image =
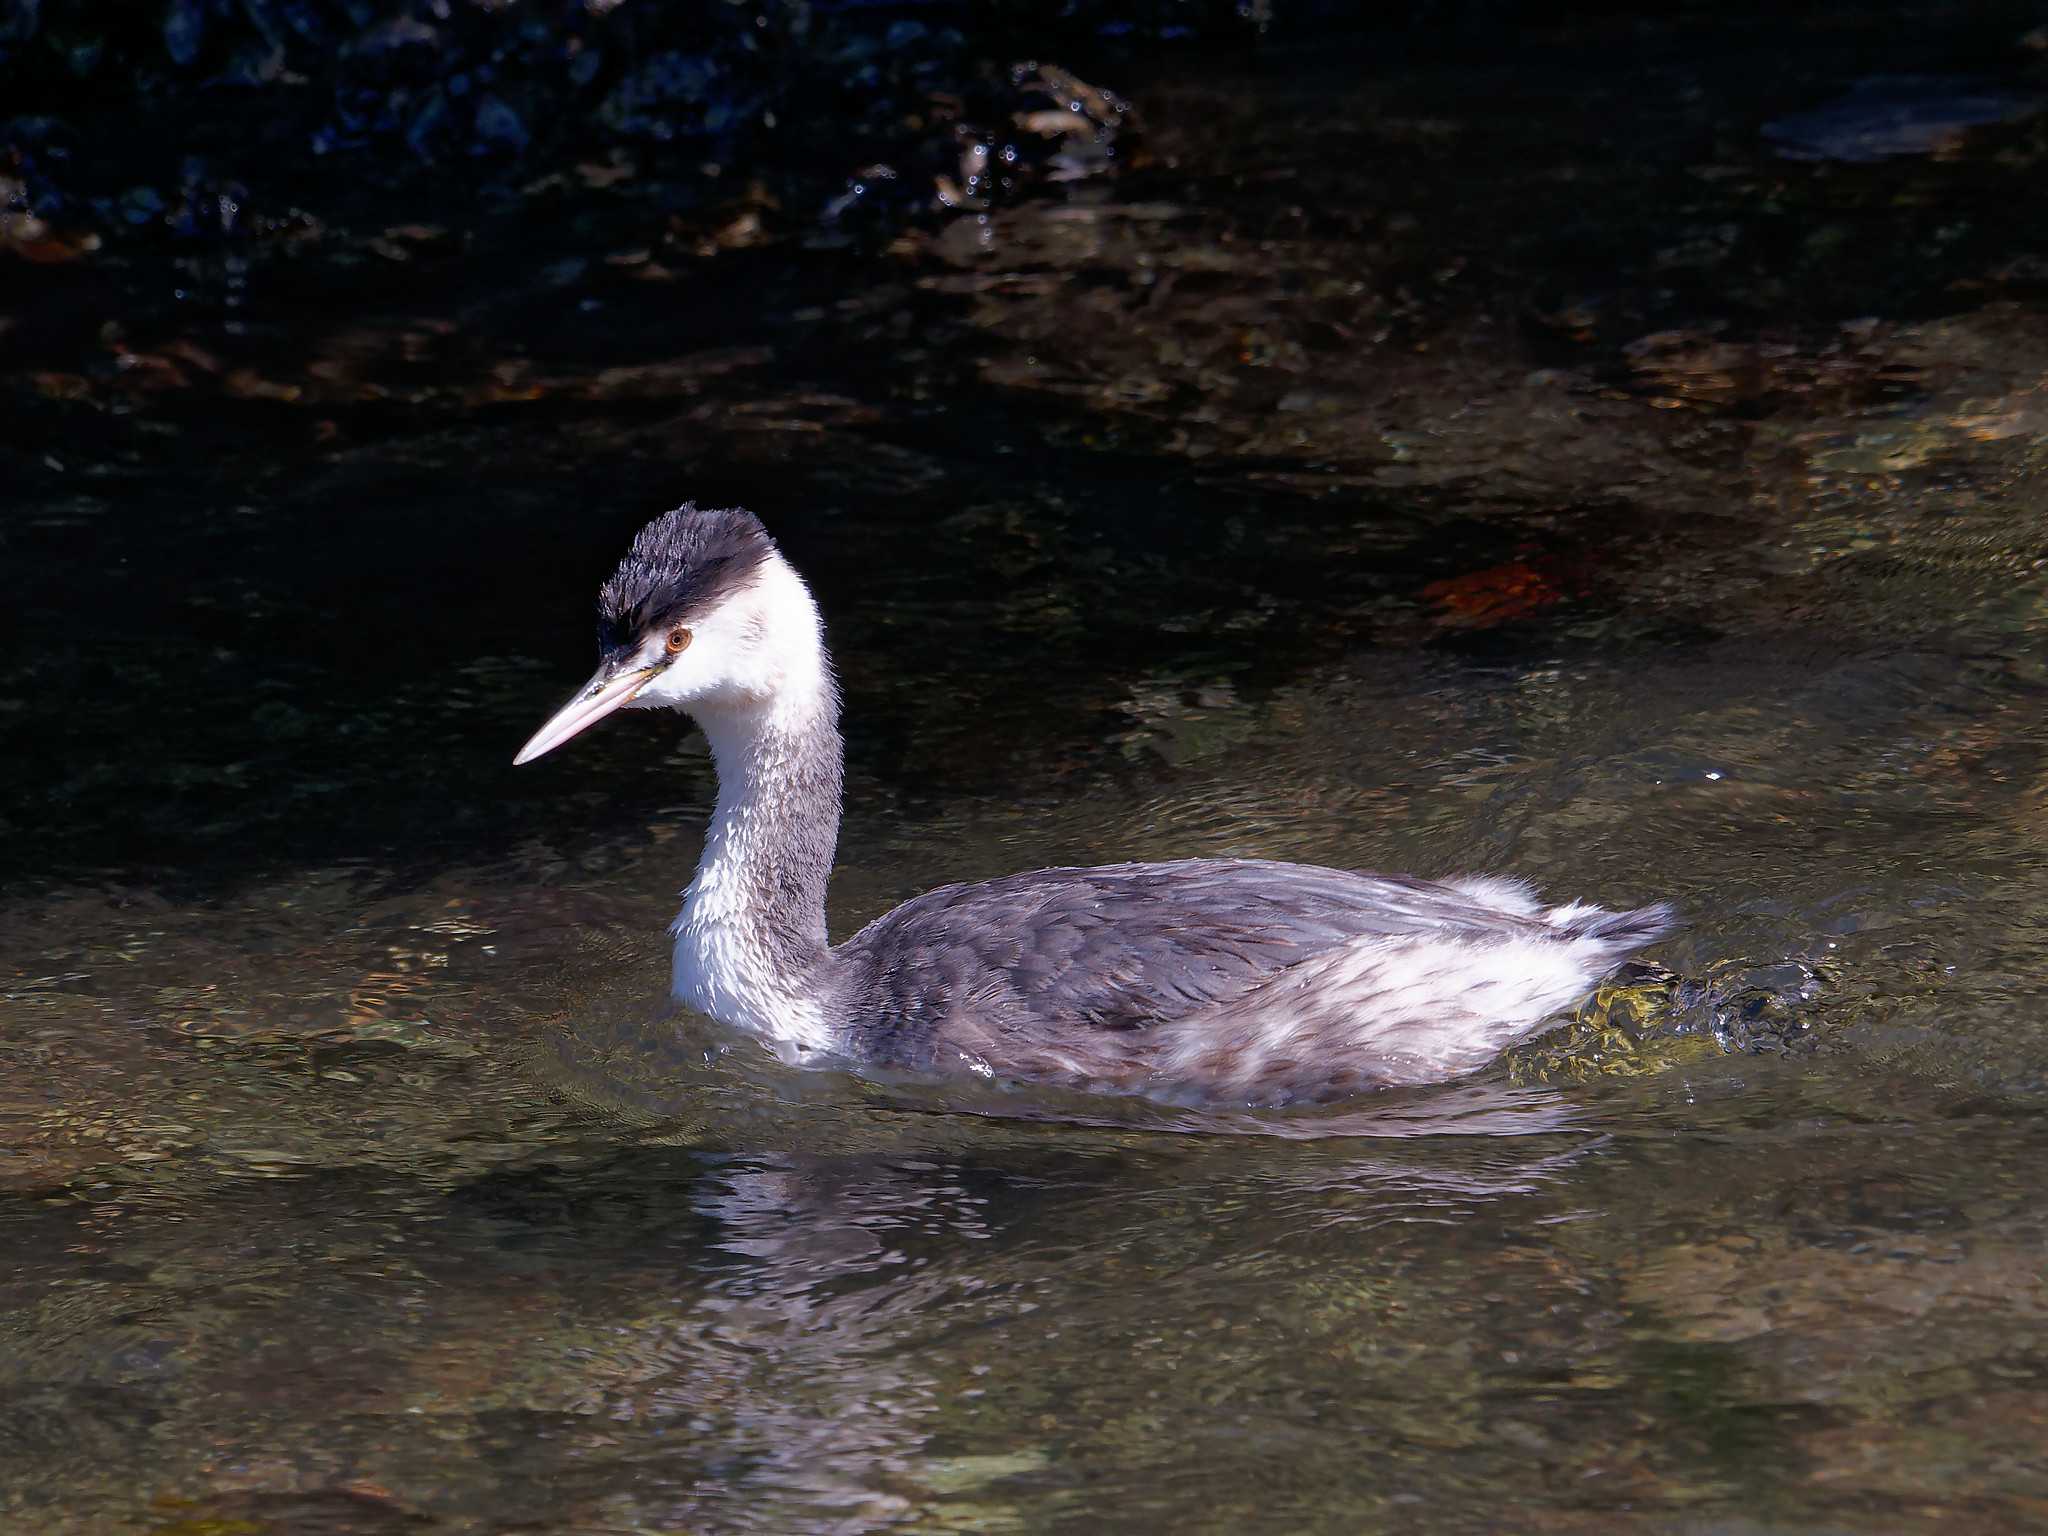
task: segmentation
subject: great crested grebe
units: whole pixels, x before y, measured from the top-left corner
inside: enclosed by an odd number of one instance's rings
[[[700,862],[674,925],[673,996],[690,1007],[760,1038],[786,1059],[1051,1081],[1097,1089],[1272,1105],[1443,1079],[1475,1069],[1586,994],[1601,977],[1671,925],[1665,904],[1615,913],[1579,903],[1545,907],[1526,885],[1498,879],[1419,880],[1260,860],[1198,859],[1046,869],[935,889],[907,901],[834,948],[828,942],[825,901],[841,812],[843,775],[838,696],[814,598],[751,512],[680,507],[647,524],[599,595],[600,663],[593,677],[518,752],[526,764],[622,707],[685,710],[708,736],[719,789]]]

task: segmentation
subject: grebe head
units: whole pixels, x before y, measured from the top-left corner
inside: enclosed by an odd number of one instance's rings
[[[701,510],[687,503],[644,526],[599,596],[599,666],[590,679],[519,751],[514,764],[530,762],[620,708],[676,707],[703,721],[769,710],[786,697],[810,698],[829,691],[819,616],[808,591],[756,517],[743,509]]]

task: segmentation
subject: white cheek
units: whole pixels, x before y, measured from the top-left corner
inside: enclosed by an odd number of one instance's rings
[[[691,647],[665,664],[663,668],[636,697],[630,708],[680,708],[707,692],[712,683],[707,674],[707,657],[694,640]]]
[[[704,712],[774,703],[808,711],[830,694],[829,671],[822,648],[822,628],[814,601],[796,573],[776,557],[765,563],[749,586],[693,621],[691,644],[670,661],[657,638],[651,642],[645,658],[662,666],[635,701],[637,708],[677,707],[702,717]]]
[[[735,694],[752,695],[759,691],[761,680],[750,675],[750,644],[744,623],[745,611],[736,604],[729,604],[694,627],[690,645],[670,662],[641,696],[676,707],[686,707],[693,703],[729,700]]]

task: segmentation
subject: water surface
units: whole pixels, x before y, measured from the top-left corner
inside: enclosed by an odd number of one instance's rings
[[[700,251],[624,186],[462,263],[409,235],[374,282],[351,252],[265,269],[225,318],[164,303],[146,260],[98,279],[134,304],[134,365],[44,313],[6,383],[25,423],[8,452],[0,929],[0,1506],[14,1529],[56,1532],[1372,1530],[2026,1531],[2048,1517],[2048,1120],[2048,903],[2043,254],[2013,204],[2045,156],[2039,122],[1994,122],[1935,155],[1788,161],[1762,127],[1935,62],[1886,33],[1796,35],[1769,65],[1728,39],[1583,21],[1494,55],[1127,64],[1145,151],[980,215],[910,220],[883,248],[788,237]],[[831,913],[838,934],[931,884],[1062,862],[1234,853],[1428,874],[1504,872],[1610,905],[1668,898],[1688,922],[1639,972],[1472,1080],[1304,1112],[1239,1112],[797,1072],[662,1003],[669,919],[714,788],[703,746],[680,721],[624,718],[516,775],[509,755],[589,665],[590,599],[633,526],[684,497],[759,510],[819,591],[848,696],[849,807]],[[1589,70],[1601,49],[1638,49],[1641,73]]]

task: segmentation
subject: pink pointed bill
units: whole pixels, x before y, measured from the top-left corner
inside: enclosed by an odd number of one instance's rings
[[[523,746],[513,760],[515,766],[522,765],[543,755],[630,702],[654,675],[655,668],[639,668],[607,677],[607,669],[602,669],[538,730]]]

